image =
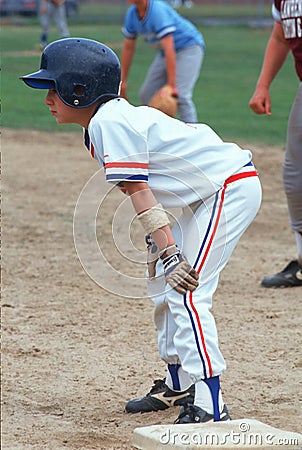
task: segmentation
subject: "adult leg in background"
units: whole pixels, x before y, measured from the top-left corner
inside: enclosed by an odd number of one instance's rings
[[[66,38],[70,36],[70,34],[67,22],[66,9],[65,4],[63,3],[55,8],[54,13],[54,20],[56,24],[60,34],[61,39],[62,38]]]
[[[165,59],[159,52],[155,57],[151,65],[148,70],[147,74],[139,92],[140,101],[142,105],[148,105],[149,101],[153,96],[167,81],[166,68]]]
[[[178,111],[179,119],[188,123],[194,123],[198,122],[196,109],[192,98],[195,85],[199,76],[204,56],[204,50],[198,45],[194,45],[177,52],[176,85],[178,92]]]
[[[287,200],[289,214],[291,227],[295,234],[297,249],[297,259],[292,260],[282,271],[270,276],[264,277],[261,284],[265,287],[271,287],[275,288],[284,287],[293,287],[302,286],[302,83],[300,83],[297,94],[294,101],[289,118],[287,132],[287,141],[285,158],[283,165],[283,183]]]

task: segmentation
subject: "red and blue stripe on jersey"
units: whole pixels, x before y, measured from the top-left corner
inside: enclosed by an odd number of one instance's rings
[[[148,182],[148,163],[136,162],[133,161],[129,162],[124,161],[122,162],[105,162],[106,181],[129,181],[144,182]]]
[[[103,162],[105,170],[106,180],[112,182],[116,181],[117,184],[122,181],[148,182],[148,163],[139,162],[131,161],[124,161],[114,162],[110,161],[106,162],[106,158],[110,156],[106,154]],[[92,143],[87,130],[85,130],[84,137],[84,142],[86,147],[90,153],[93,158],[95,157],[95,151],[93,143]]]

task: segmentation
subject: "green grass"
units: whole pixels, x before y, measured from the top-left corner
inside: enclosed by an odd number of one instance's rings
[[[229,3],[230,4],[213,3],[209,0],[208,3],[198,4],[195,2],[194,6],[190,8],[183,6],[177,8],[177,12],[183,16],[193,21],[199,22],[210,17],[213,18],[228,18],[232,19],[236,18],[252,18],[271,17],[271,4],[269,0],[262,2],[257,2],[253,4],[248,4],[244,1],[242,5]],[[120,3],[112,2],[109,0],[104,0],[101,2],[96,1],[89,3],[80,3],[78,14],[69,20],[74,24],[94,23],[95,24],[122,23],[126,11],[128,7],[127,1],[120,0]],[[4,20],[22,24],[38,24],[37,16],[16,16],[4,16]]]
[[[272,117],[256,116],[247,106],[254,89],[261,66],[264,51],[271,30],[242,27],[203,27],[202,31],[207,45],[207,50],[200,76],[194,92],[194,100],[197,107],[199,121],[209,124],[226,140],[240,140],[283,145],[285,141],[287,120],[298,82],[294,69],[292,56],[289,58],[274,82],[271,91],[273,104]],[[28,25],[3,25],[1,31],[2,63],[2,126],[20,129],[25,128],[52,131],[64,131],[78,129],[78,126],[58,126],[44,104],[45,92],[28,88],[17,78],[21,75],[37,70],[40,62],[40,53],[36,50],[39,39],[40,28],[38,24]],[[112,47],[120,55],[122,39],[120,28],[121,24],[103,25],[80,24],[71,22],[70,26],[72,35],[97,39]],[[138,90],[144,78],[147,69],[155,54],[140,38],[129,79],[129,99],[134,104],[138,104]],[[57,39],[57,29],[53,27],[50,39]]]

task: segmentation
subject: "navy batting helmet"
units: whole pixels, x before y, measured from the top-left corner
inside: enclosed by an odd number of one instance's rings
[[[40,70],[36,72],[20,77],[29,87],[40,89],[55,89],[62,101],[69,106],[76,108],[83,108],[91,105],[99,100],[105,101],[118,96],[120,80],[120,63],[118,58],[112,50],[103,44],[93,40],[82,38],[67,38],[53,42],[46,46],[42,54],[41,59]]]

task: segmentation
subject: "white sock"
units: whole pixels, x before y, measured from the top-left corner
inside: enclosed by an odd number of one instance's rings
[[[298,260],[299,264],[302,264],[302,236],[299,232],[295,232],[296,243],[298,252]]]
[[[206,383],[202,380],[200,381],[195,383],[195,396],[194,405],[195,405],[201,408],[210,414],[214,414],[212,396],[209,388]],[[219,408],[220,412],[222,412],[224,405],[221,390],[219,392]]]
[[[180,389],[180,391],[184,391],[186,390],[193,384],[191,379],[188,373],[183,370],[181,366],[179,366],[177,373],[178,377],[178,381]],[[170,389],[173,390],[177,390],[173,385],[173,381],[170,373],[168,369],[167,370],[166,380],[165,382]]]

